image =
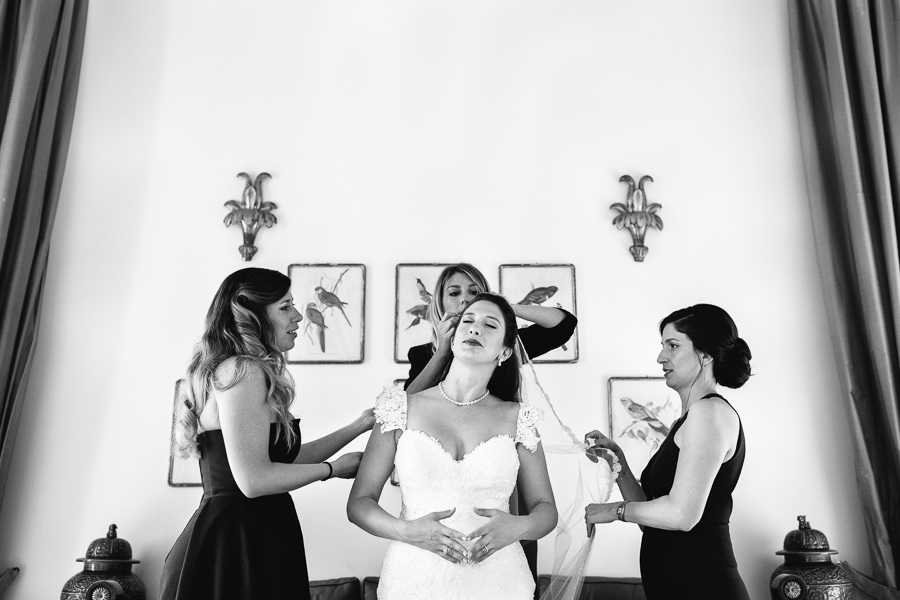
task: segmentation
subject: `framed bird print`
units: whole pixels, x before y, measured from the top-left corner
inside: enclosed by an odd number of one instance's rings
[[[610,422],[609,437],[621,447],[635,476],[639,478],[645,466],[668,434],[673,423],[681,416],[682,406],[679,394],[667,386],[664,377],[610,377],[608,383],[608,395]]]
[[[395,363],[408,363],[408,352],[411,347],[432,342],[432,328],[427,317],[434,289],[440,274],[448,264],[430,263],[405,263],[396,265],[394,359]]]
[[[366,268],[361,264],[291,264],[288,269],[294,301],[303,318],[299,325],[294,347],[286,353],[288,363],[360,363],[364,361]]]
[[[175,408],[177,407],[178,397],[178,388],[185,380],[180,379],[175,382],[174,393],[174,400],[172,418],[172,437],[170,440],[170,455],[169,460],[168,483],[169,487],[198,487],[202,485],[200,470],[199,465],[199,460],[195,458],[181,458],[175,455],[171,446],[174,441]]]
[[[576,315],[575,268],[570,264],[505,264],[499,266],[499,291],[511,304],[529,305],[564,309]],[[579,356],[578,339],[577,327],[572,337],[561,346],[531,360],[536,363],[569,363],[576,362]],[[519,328],[532,326],[531,322],[519,319]]]

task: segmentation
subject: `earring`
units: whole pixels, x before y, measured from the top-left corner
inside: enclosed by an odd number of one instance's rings
[[[501,357],[498,361],[497,366],[500,367],[502,365],[503,361],[503,360]]]

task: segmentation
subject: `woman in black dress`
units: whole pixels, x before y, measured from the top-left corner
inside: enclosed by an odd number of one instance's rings
[[[477,294],[491,291],[486,278],[476,267],[467,263],[460,263],[445,268],[438,277],[428,309],[428,319],[432,326],[432,342],[413,347],[407,352],[411,368],[403,388],[411,394],[433,387],[444,378],[452,359],[450,343],[463,308],[468,305]],[[519,329],[519,337],[529,358],[533,359],[565,344],[573,335],[577,321],[575,316],[560,308],[545,307],[535,304],[512,304],[516,316],[534,324]]]
[[[740,419],[733,407],[717,392],[717,385],[738,389],[749,379],[751,353],[745,341],[739,337],[735,323],[723,309],[712,305],[700,304],[673,312],[659,324],[663,347],[657,359],[662,366],[667,385],[680,394],[684,415],[674,423],[669,433],[642,473],[638,484],[620,447],[598,431],[587,433],[585,441],[595,447],[607,448],[615,453],[622,467],[618,483],[624,502],[587,505],[586,522],[589,530],[596,524],[620,520],[639,524],[643,531],[640,559],[643,584],[648,600],[663,598],[722,599],[750,599],[735,562],[729,528],[733,491],[740,475],[745,455],[744,437]]]
[[[325,461],[359,435],[371,429],[375,421],[371,409],[364,411],[353,423],[318,440],[301,445],[298,422],[288,410],[294,398],[294,382],[286,369],[283,353],[294,346],[301,315],[294,306],[288,277],[276,271],[247,267],[228,276],[217,291],[207,315],[205,331],[181,383],[174,427],[174,451],[182,456],[199,457],[204,492],[200,504],[165,560],[161,583],[163,600],[249,600],[259,598],[309,598],[308,576],[302,534],[292,498],[288,492],[320,480],[355,477],[362,453],[346,453],[330,463]]]

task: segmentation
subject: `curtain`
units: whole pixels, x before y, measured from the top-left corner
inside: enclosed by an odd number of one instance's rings
[[[876,598],[896,598],[900,572],[900,366],[900,256],[898,252],[898,199],[900,184],[900,0],[788,0],[794,84],[812,223],[826,309],[855,458],[856,482],[860,494],[873,571],[870,581],[853,569],[847,569],[859,589]]]
[[[0,0],[0,504],[5,490],[37,332],[51,235],[71,132],[84,40],[88,0]]]

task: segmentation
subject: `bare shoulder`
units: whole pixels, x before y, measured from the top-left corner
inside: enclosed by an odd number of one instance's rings
[[[739,425],[739,419],[737,413],[726,401],[719,397],[708,397],[696,401],[691,407],[685,425],[694,428],[706,428],[713,427],[720,430],[732,430],[736,432]]]
[[[498,399],[495,406],[495,410],[502,416],[502,422],[515,428],[517,427],[519,418],[520,412],[524,405],[518,402],[504,401]]]
[[[217,380],[224,381],[236,378],[240,379],[249,378],[264,378],[264,373],[257,361],[244,357],[233,356],[226,359],[219,364],[215,372]]]
[[[525,405],[519,402],[505,401],[500,401],[501,408],[507,416],[510,416],[515,419],[518,418],[520,411]]]
[[[438,401],[443,402],[443,399],[438,396],[438,391],[436,387],[432,387],[420,391],[416,393],[407,395],[407,415],[413,415],[414,422],[417,417],[426,416],[434,413],[436,409],[442,408]]]
[[[412,394],[407,394],[407,404],[410,405],[425,406],[434,403],[439,399],[437,387],[431,387]]]
[[[734,408],[725,400],[718,396],[712,396],[697,400],[691,408],[693,410],[699,409],[701,412],[705,412],[717,416],[721,415],[730,416],[737,418],[737,414]]]
[[[229,357],[216,368],[214,381],[218,397],[243,396],[247,395],[258,396],[264,401],[266,393],[266,377],[263,370],[256,361],[243,359],[239,357]]]
[[[437,387],[433,387],[431,388],[427,388],[417,392],[411,394],[407,392],[407,402],[417,400],[423,398],[428,398],[434,396],[437,392]]]

